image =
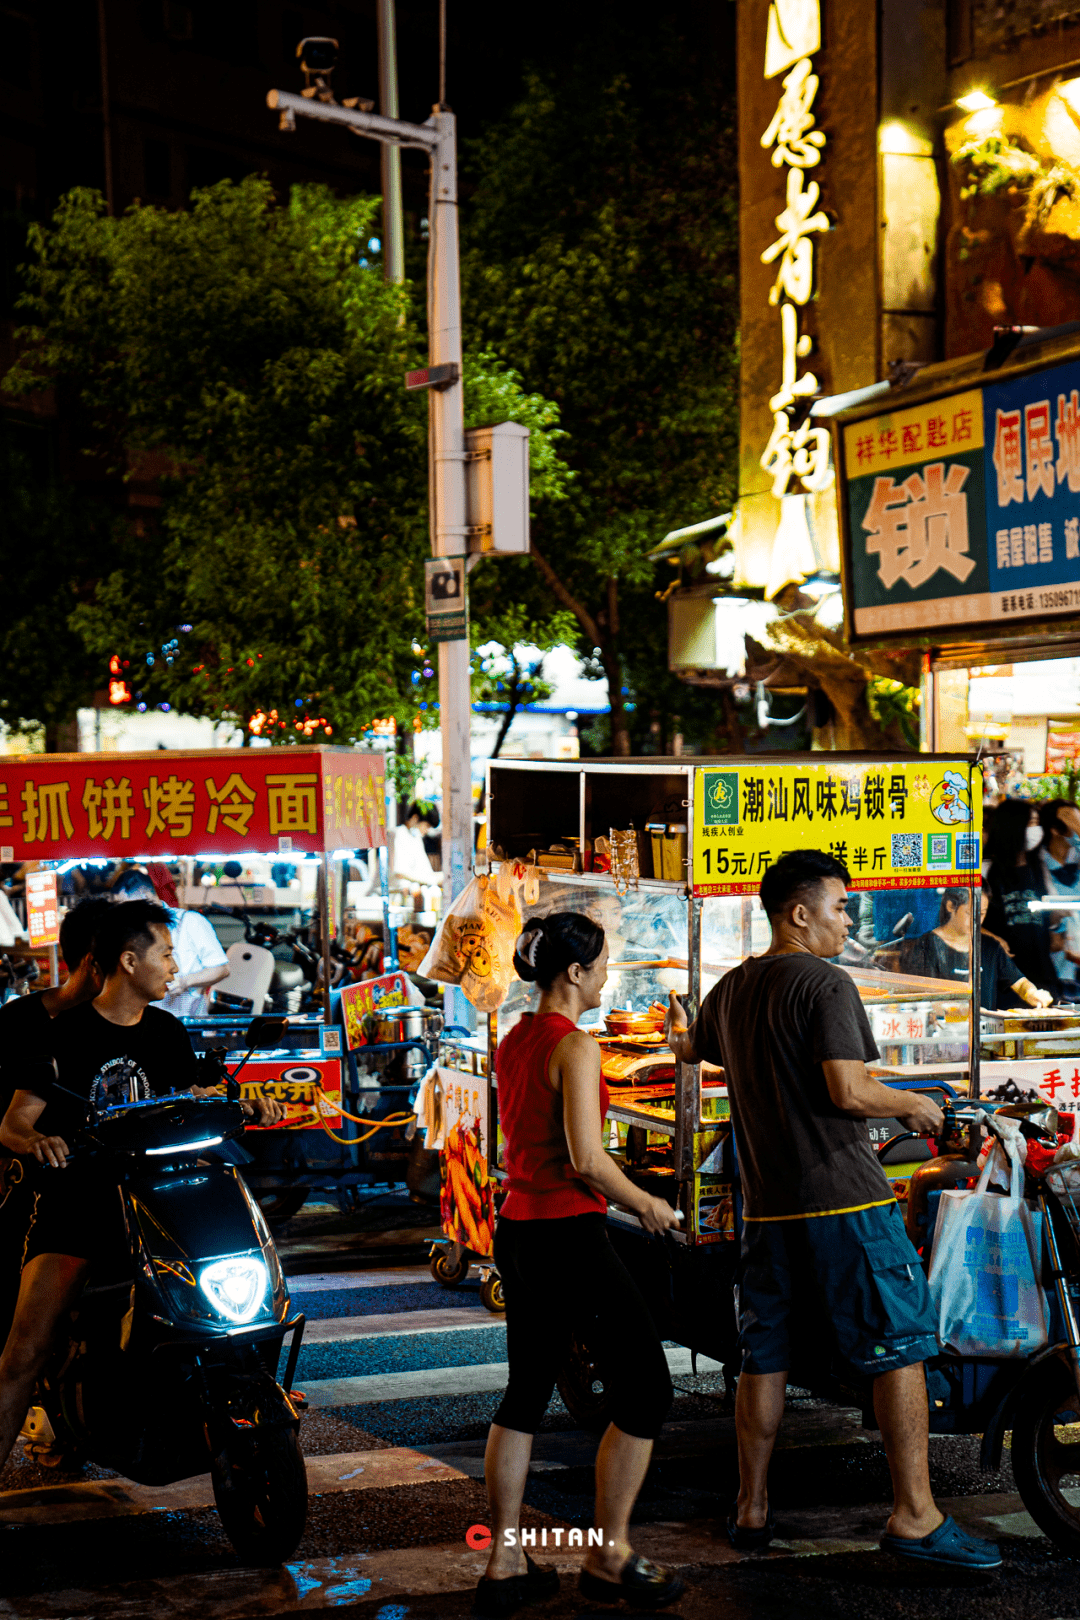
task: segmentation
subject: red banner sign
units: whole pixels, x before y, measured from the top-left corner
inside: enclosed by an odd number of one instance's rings
[[[307,853],[386,845],[385,770],[383,755],[324,748],[149,752],[143,754],[12,755],[0,760],[0,861],[156,856],[167,859],[178,854]]]

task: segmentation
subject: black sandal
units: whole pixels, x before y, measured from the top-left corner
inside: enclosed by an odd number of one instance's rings
[[[478,1581],[473,1613],[487,1620],[494,1620],[514,1614],[520,1608],[542,1602],[557,1595],[559,1590],[559,1575],[551,1566],[537,1566],[526,1552],[526,1574],[493,1581],[485,1576]]]
[[[623,1597],[632,1608],[647,1609],[659,1609],[677,1600],[686,1588],[681,1577],[673,1571],[636,1555],[631,1555],[621,1572],[617,1582],[608,1581],[586,1570],[582,1570],[579,1579],[579,1591],[587,1600],[612,1603]]]
[[[730,1508],[726,1523],[726,1530],[730,1542],[735,1551],[750,1552],[764,1550],[771,1542],[775,1534],[775,1522],[772,1507],[769,1507],[765,1526],[758,1528],[742,1527],[738,1526],[738,1503],[737,1498]]]

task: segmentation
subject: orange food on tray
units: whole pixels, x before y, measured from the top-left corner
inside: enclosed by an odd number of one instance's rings
[[[674,1058],[670,1052],[659,1054],[606,1054],[602,1060],[602,1074],[609,1086],[638,1085],[655,1082],[673,1081],[675,1069]]]
[[[646,1012],[639,1012],[628,1009],[613,1008],[609,1014],[605,1015],[605,1025],[610,1035],[640,1035],[661,1032],[664,1025],[665,1009],[656,1002]]]

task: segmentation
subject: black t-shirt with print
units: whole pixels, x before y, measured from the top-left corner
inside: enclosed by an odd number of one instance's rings
[[[57,1068],[54,1082],[39,1073],[27,1088],[43,1098],[47,1106],[36,1127],[44,1134],[58,1134],[66,1138],[85,1122],[89,1109],[189,1088],[200,1080],[200,1071],[187,1030],[174,1015],[153,1006],[146,1007],[138,1023],[131,1025],[115,1024],[100,1014],[92,1002],[87,1002],[53,1019],[47,1049]]]
[[[844,1113],[831,1102],[822,1065],[825,1059],[871,1061],[879,1055],[855,982],[841,968],[804,952],[750,958],[724,976],[704,1000],[695,1029],[699,1056],[724,1067],[742,1179],[745,1219],[763,1220],[848,1211],[892,1201],[893,1193],[870,1147],[867,1122]]]

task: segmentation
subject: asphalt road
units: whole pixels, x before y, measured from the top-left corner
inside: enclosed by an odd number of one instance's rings
[[[360,1245],[324,1246],[325,1269],[292,1278],[294,1296],[310,1324],[296,1379],[309,1398],[302,1428],[311,1496],[307,1531],[295,1555],[278,1571],[242,1569],[219,1526],[206,1479],[157,1490],[133,1485],[94,1467],[62,1478],[15,1455],[0,1474],[0,1620],[133,1620],[151,1617],[239,1620],[324,1609],[379,1620],[466,1616],[485,1559],[464,1543],[467,1528],[488,1522],[481,1461],[488,1424],[501,1396],[505,1331],[478,1302],[478,1279],[452,1292],[435,1285],[411,1248],[388,1241],[374,1266]],[[859,1414],[793,1396],[771,1480],[780,1532],[768,1554],[746,1557],[731,1552],[721,1524],[737,1480],[733,1426],[719,1370],[704,1362],[694,1378],[684,1351],[670,1350],[678,1396],[638,1505],[634,1540],[640,1551],[683,1568],[689,1591],[671,1613],[689,1620],[856,1620],[897,1615],[906,1620],[1080,1620],[1080,1563],[1057,1552],[1023,1511],[1007,1465],[993,1477],[979,1473],[977,1440],[936,1438],[932,1443],[932,1480],[940,1501],[970,1528],[999,1540],[1006,1563],[1000,1577],[951,1579],[892,1559],[876,1546],[888,1510],[889,1480],[880,1444],[859,1427]],[[583,1604],[575,1594],[579,1554],[565,1545],[567,1531],[590,1524],[594,1438],[579,1432],[556,1396],[534,1450],[523,1524],[537,1532],[537,1558],[561,1571],[561,1596],[531,1613],[556,1619],[626,1612]],[[311,1265],[307,1251],[289,1264]]]

